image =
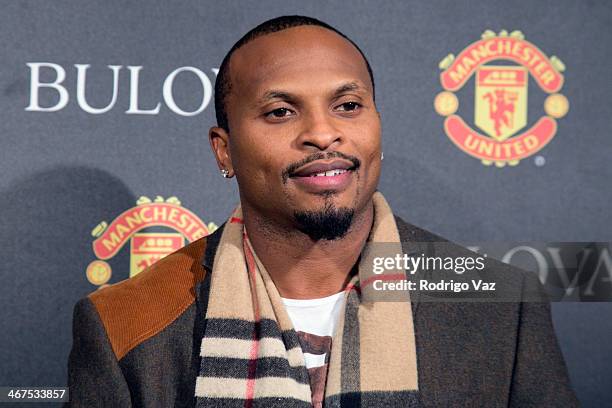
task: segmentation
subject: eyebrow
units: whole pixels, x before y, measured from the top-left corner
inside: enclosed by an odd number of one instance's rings
[[[362,89],[362,86],[360,85],[356,82],[348,82],[338,87],[335,91],[333,95],[336,96],[349,91],[358,91]]]
[[[256,104],[260,105],[275,99],[279,99],[291,102],[300,99],[294,95],[289,92],[281,90],[268,90],[257,100]],[[336,97],[346,92],[351,91],[365,91],[366,89],[361,85],[357,82],[353,81],[342,84],[333,91],[332,96]]]

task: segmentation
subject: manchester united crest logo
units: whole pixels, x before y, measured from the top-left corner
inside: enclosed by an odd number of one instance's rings
[[[134,276],[163,257],[185,246],[185,239],[192,242],[214,231],[218,227],[213,223],[205,224],[197,215],[182,206],[180,201],[175,197],[164,198],[159,195],[153,200],[143,196],[138,199],[137,205],[123,212],[109,224],[103,220],[93,229],[92,235],[95,239],[93,243],[93,251],[97,258],[89,264],[86,270],[86,276],[91,284],[102,287],[111,279],[111,266],[107,261],[116,255],[125,244],[130,243],[130,258],[129,277]]]
[[[482,35],[481,39],[471,44],[456,57],[451,53],[441,61],[439,66],[442,71],[440,79],[443,89],[434,100],[435,111],[445,117],[444,126],[445,132],[452,142],[464,152],[480,160],[484,164],[499,167],[516,165],[523,159],[541,150],[552,140],[557,130],[557,120],[566,115],[570,106],[567,98],[559,92],[563,86],[565,66],[557,56],[548,57],[534,45],[524,39],[524,35],[519,31],[508,32],[504,30],[497,34],[487,29]],[[528,89],[530,77],[547,96],[544,100],[543,113],[539,113],[535,123],[528,123]],[[469,83],[472,76],[474,85],[473,126],[467,123],[459,113],[459,99],[456,93]]]

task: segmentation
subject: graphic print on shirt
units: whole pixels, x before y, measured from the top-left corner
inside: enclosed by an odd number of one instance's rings
[[[323,365],[311,367],[307,366],[307,370],[309,374],[311,388],[313,408],[321,408],[323,403],[330,352],[331,352],[332,336],[321,336],[301,331],[297,331],[299,342],[304,354],[310,354],[323,357],[324,361]]]
[[[326,382],[334,332],[345,302],[345,295],[344,291],[323,298],[311,299],[291,299],[281,298],[291,321],[301,347],[305,365],[308,373],[311,391],[311,401],[314,408],[322,408],[325,395]]]

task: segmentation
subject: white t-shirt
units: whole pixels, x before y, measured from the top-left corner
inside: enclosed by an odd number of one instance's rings
[[[304,337],[303,333],[315,336],[308,336],[308,337],[317,339],[317,336],[323,340],[327,337],[331,346],[331,340],[343,306],[345,291],[323,298],[305,300],[281,298],[296,331],[302,341]],[[317,354],[307,352],[302,344],[304,353],[306,368],[311,368],[324,366],[326,362],[326,357],[327,353]]]

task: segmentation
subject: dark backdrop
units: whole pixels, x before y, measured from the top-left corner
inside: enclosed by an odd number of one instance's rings
[[[461,1],[309,2],[290,0],[249,2],[227,1],[44,2],[24,1],[5,3],[1,12],[0,125],[0,259],[2,326],[0,333],[0,385],[65,385],[67,357],[71,343],[71,313],[74,302],[97,288],[86,279],[85,269],[96,257],[91,248],[93,228],[103,220],[109,223],[141,197],[176,197],[205,222],[222,223],[237,200],[236,184],[220,177],[208,145],[207,130],[214,122],[214,108],[209,99],[219,63],[230,46],[247,30],[266,19],[283,14],[303,14],[317,17],[339,28],[359,44],[372,63],[377,83],[377,100],[383,121],[385,161],[380,188],[398,214],[412,223],[456,241],[612,241],[611,130],[612,3],[605,1]],[[441,91],[439,62],[451,52],[456,56],[488,28],[494,32],[519,30],[548,56],[556,55],[565,65],[563,93],[571,103],[569,113],[558,121],[558,133],[545,148],[514,166],[486,166],[458,149],[443,132],[443,119],[433,108],[433,99]],[[553,305],[555,325],[573,383],[584,406],[612,406],[611,369],[612,308],[610,303],[565,303]],[[114,93],[112,65],[119,66],[115,105],[105,113],[91,113],[78,102],[77,64],[89,64],[84,89],[86,102],[99,109],[108,105]],[[545,113],[542,106],[545,95],[530,78],[528,103],[529,125]],[[474,78],[458,94],[461,117],[473,125]],[[114,268],[110,283],[129,277],[129,250],[127,246],[108,262]],[[31,92],[37,65],[41,82],[54,82],[64,70],[63,95],[48,86]],[[136,110],[133,91],[130,103],[130,75],[139,74],[138,110],[150,110],[160,103],[157,113],[125,113]],[[163,90],[164,81],[174,84],[169,92]],[[168,77],[178,69],[173,82]]]

